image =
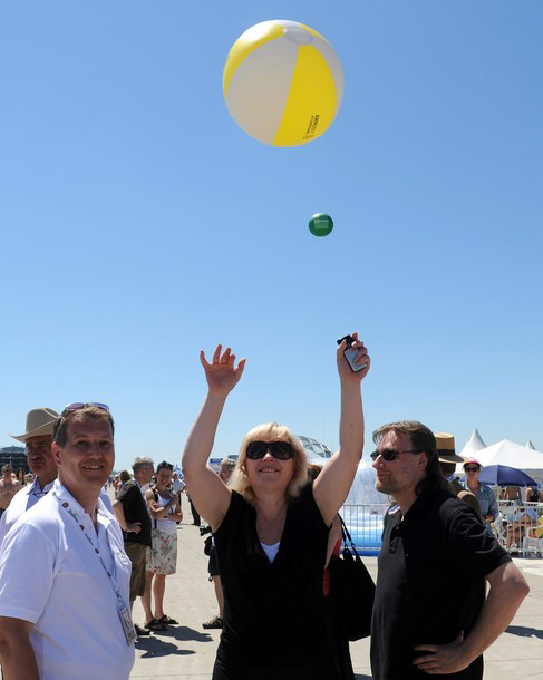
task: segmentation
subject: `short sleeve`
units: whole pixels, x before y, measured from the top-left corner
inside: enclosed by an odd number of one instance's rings
[[[0,615],[24,620],[35,624],[42,614],[51,592],[55,567],[55,549],[51,540],[43,531],[31,525],[20,523],[10,531],[5,540],[0,558]]]
[[[500,566],[505,563],[511,561],[511,557],[498,543],[494,537],[488,535],[485,526],[476,519],[468,508],[460,510],[453,515],[446,529],[446,538],[451,558],[461,573],[474,579],[483,578]]]
[[[135,483],[127,482],[122,488],[117,496],[117,500],[124,505],[128,505],[131,503],[134,496],[134,491],[137,491],[137,493],[140,493],[139,489],[133,484]]]

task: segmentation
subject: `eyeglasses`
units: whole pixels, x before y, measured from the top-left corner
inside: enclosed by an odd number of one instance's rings
[[[288,460],[294,456],[294,450],[290,443],[283,441],[274,441],[270,442],[260,441],[251,441],[246,448],[246,457],[253,460],[260,459],[268,452],[276,459],[283,460]]]
[[[464,468],[465,472],[478,472],[479,470],[479,468],[477,467],[466,467]]]
[[[380,456],[387,461],[392,461],[396,459],[400,454],[410,453],[414,454],[419,452],[416,450],[398,450],[390,448],[386,448],[381,450],[376,450],[370,453],[370,458],[374,461]]]
[[[109,412],[109,407],[103,403],[97,402],[75,402],[69,404],[65,407],[64,412],[68,411],[72,411],[79,410],[90,407],[94,407],[99,409],[104,410]]]

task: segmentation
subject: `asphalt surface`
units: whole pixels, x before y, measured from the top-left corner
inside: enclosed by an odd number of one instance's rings
[[[217,612],[213,587],[207,580],[207,558],[203,553],[203,541],[198,528],[187,522],[178,527],[178,548],[177,573],[166,578],[165,612],[178,621],[179,625],[169,626],[167,631],[140,638],[136,644],[136,660],[130,679],[181,680],[210,680],[220,631],[202,629],[202,622],[210,620]],[[485,680],[543,680],[543,558],[515,559],[515,563],[522,570],[530,585],[531,591],[508,629],[485,653]],[[351,644],[351,655],[357,680],[370,678],[369,655],[369,640],[363,640]],[[134,620],[141,625],[144,623],[143,610],[139,599],[134,606]],[[375,579],[377,570],[376,557],[363,558]]]

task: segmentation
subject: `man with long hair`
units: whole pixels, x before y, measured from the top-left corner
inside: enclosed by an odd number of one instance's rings
[[[371,635],[371,664],[373,680],[409,680],[421,678],[449,678],[451,673],[464,680],[481,680],[483,676],[483,652],[506,628],[529,590],[527,583],[508,555],[488,533],[471,508],[453,494],[440,470],[434,433],[418,421],[400,421],[378,428],[372,435],[377,448],[371,455],[377,473],[376,490],[392,496],[395,502],[386,513],[382,546],[378,560],[378,576]],[[485,600],[485,581],[491,586]]]

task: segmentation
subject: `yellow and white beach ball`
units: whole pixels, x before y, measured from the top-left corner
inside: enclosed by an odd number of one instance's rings
[[[303,144],[314,140],[325,132],[336,116],[342,99],[343,87],[342,69],[337,55],[327,40],[316,31],[299,22],[284,20],[272,20],[259,23],[244,32],[234,44],[226,61],[223,76],[223,92],[227,107],[235,121],[248,134],[265,143],[277,146],[290,146]]]

